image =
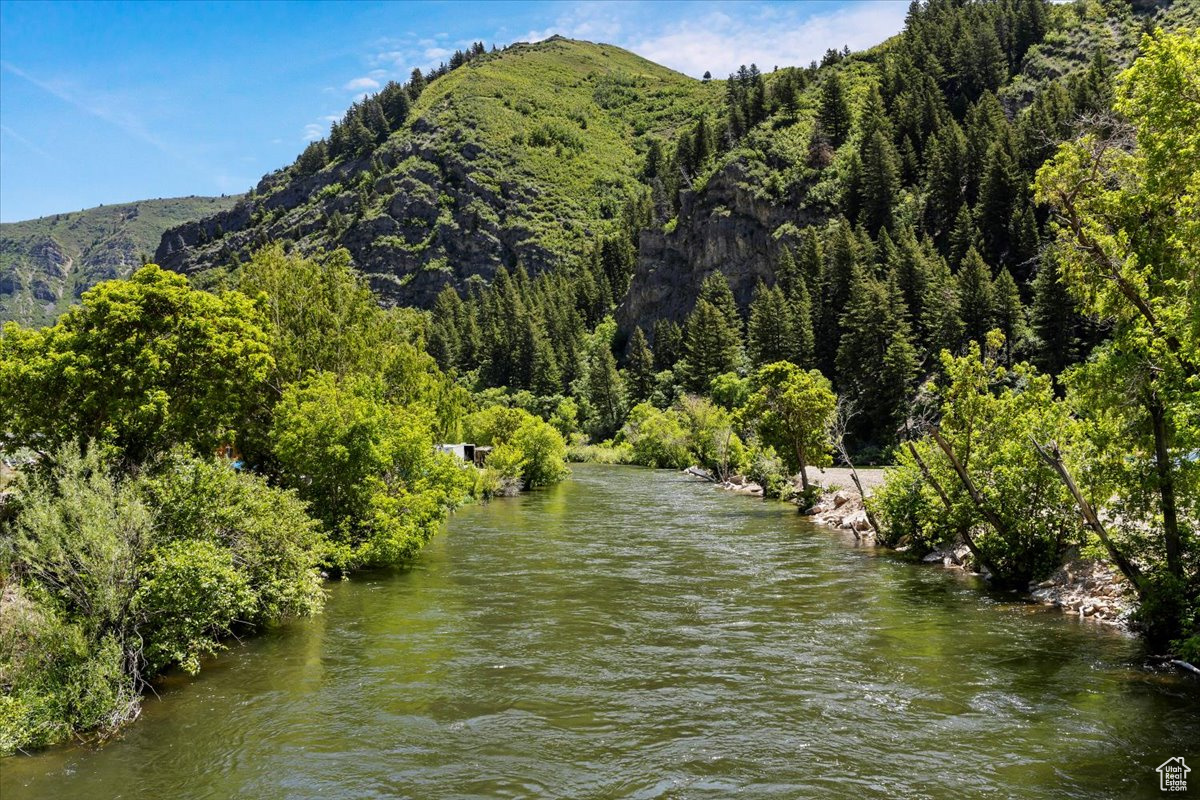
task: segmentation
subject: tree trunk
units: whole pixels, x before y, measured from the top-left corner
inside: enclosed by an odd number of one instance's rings
[[[800,474],[802,490],[807,492],[810,486],[806,471],[806,467],[803,461],[801,460],[799,474]]]
[[[1057,446],[1052,443],[1047,446],[1040,445],[1037,441],[1030,437],[1032,443],[1041,458],[1056,471],[1072,495],[1086,523],[1098,536],[1116,566],[1141,595],[1145,594],[1140,570],[1121,553],[1109,537],[1106,530],[1092,506],[1083,496],[1063,462]]]
[[[952,503],[940,483],[935,479],[913,444],[910,440],[907,445],[927,482],[932,486],[941,499],[949,514],[953,513]],[[985,557],[973,540],[967,527],[963,526],[959,528],[959,533],[970,551],[976,560],[987,569],[992,576],[999,576],[999,571],[991,560]]]
[[[1173,475],[1167,442],[1167,435],[1164,406],[1156,394],[1151,393],[1148,404],[1151,418],[1155,442],[1155,461],[1162,507],[1164,539],[1168,570],[1174,577],[1182,577],[1181,544],[1178,526]]]
[[[931,433],[935,441],[946,455],[950,461],[955,471],[976,507],[984,517],[1006,541],[1012,542],[1012,537],[1007,527],[986,501],[953,451],[952,447],[941,435],[936,427],[931,427]]]
[[[843,457],[847,464],[851,472],[851,476],[863,502],[863,508],[869,523],[874,531],[878,534],[881,530],[874,516],[866,502],[866,494],[858,474],[852,462],[844,452]]]

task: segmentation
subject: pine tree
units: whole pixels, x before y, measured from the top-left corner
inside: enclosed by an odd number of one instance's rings
[[[544,396],[558,394],[562,388],[561,375],[554,350],[542,325],[536,324],[530,327],[531,339],[529,348],[531,353],[529,388],[537,395]]]
[[[419,98],[425,87],[427,82],[425,77],[419,68],[414,68],[411,73],[407,88],[409,94],[410,100],[415,101]]]
[[[1025,312],[1015,280],[1007,269],[1001,269],[993,283],[993,303],[992,316],[995,327],[999,328],[1005,335],[1005,363],[1014,363],[1014,353],[1023,347],[1027,334]]]
[[[679,325],[673,321],[659,318],[654,325],[654,364],[657,371],[673,369],[677,361],[683,357],[683,334]]]
[[[864,278],[853,285],[842,323],[843,331],[836,358],[838,382],[841,391],[853,400],[862,413],[855,421],[855,436],[862,442],[886,445],[894,440],[917,369],[917,360],[898,290],[874,279]]]
[[[860,155],[859,198],[859,211],[861,223],[872,233],[892,228],[894,224],[893,210],[900,187],[899,162],[895,148],[882,130],[876,130],[864,146]]]
[[[448,285],[437,295],[432,311],[432,321],[427,350],[443,370],[451,370],[459,365],[461,348],[459,326],[464,311],[462,300],[455,289]]]
[[[631,405],[647,400],[653,392],[655,387],[655,380],[654,355],[649,347],[641,326],[635,328],[628,346],[628,392]]]
[[[711,303],[723,316],[729,328],[736,336],[740,337],[742,333],[742,320],[735,300],[726,277],[721,271],[717,270],[710,273],[704,278],[700,289],[699,298]]]
[[[957,265],[961,264],[968,251],[973,248],[978,249],[979,243],[979,234],[968,207],[964,204],[960,208],[952,231],[948,241],[948,256],[951,263]]]
[[[682,376],[690,390],[696,392],[706,392],[713,378],[721,374],[737,370],[740,365],[740,339],[736,332],[732,330],[725,314],[710,302],[702,298],[697,303],[684,325],[684,346],[686,361],[686,374]]]
[[[1013,212],[1009,225],[1010,251],[1007,259],[1014,277],[1020,286],[1027,286],[1036,269],[1040,246],[1035,217],[1029,204],[1020,204]]]
[[[849,298],[852,286],[862,278],[859,244],[848,222],[841,218],[833,223],[826,240],[825,259],[819,302],[815,304],[814,332],[816,336],[815,357],[817,368],[828,376],[835,374],[835,360],[841,337],[841,318]]]
[[[594,440],[602,440],[611,437],[619,428],[624,418],[624,386],[611,350],[606,346],[601,346],[592,356],[588,364],[587,379],[587,402],[593,413],[590,422],[590,431]]]
[[[769,289],[760,280],[755,289],[750,311],[748,330],[748,347],[751,363],[755,368],[778,361],[795,361],[798,355],[791,311],[783,292],[778,285]]]
[[[813,326],[811,296],[806,284],[801,283],[794,294],[788,302],[792,321],[795,352],[790,360],[802,367],[808,369],[814,367],[815,344]]]
[[[851,129],[852,119],[849,104],[840,75],[837,71],[832,71],[822,84],[817,115],[817,124],[833,148],[839,147],[848,139]]]
[[[967,143],[962,129],[951,119],[945,124],[934,138],[931,146],[925,185],[927,200],[926,218],[929,230],[940,243],[946,242],[953,228],[963,202],[966,183],[964,172],[967,150]]]
[[[975,248],[971,247],[964,258],[957,276],[960,302],[960,312],[964,325],[964,334],[967,340],[983,343],[987,333],[994,325],[994,294],[989,268]]]
[[[932,357],[931,365],[936,364],[938,355],[944,350],[958,353],[964,340],[964,326],[961,316],[958,284],[944,259],[932,252],[927,259],[928,271],[928,282],[921,321],[924,336],[921,343],[927,355]]]
[[[1002,263],[1009,249],[1009,228],[1013,211],[1018,195],[1020,180],[1016,168],[1004,147],[995,142],[988,151],[975,210],[975,221],[981,236],[982,254],[992,263]]]
[[[821,284],[824,267],[824,259],[821,241],[818,230],[815,226],[807,226],[802,232],[800,245],[797,251],[796,260],[796,265],[807,286],[810,293],[818,291]]]
[[[1077,334],[1080,317],[1077,307],[1066,286],[1061,280],[1056,259],[1048,258],[1040,262],[1034,281],[1034,298],[1030,313],[1031,330],[1035,338],[1032,360],[1039,369],[1051,375],[1057,376],[1070,364],[1079,359],[1079,338]]]

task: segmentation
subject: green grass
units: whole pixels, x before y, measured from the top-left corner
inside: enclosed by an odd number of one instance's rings
[[[153,254],[165,229],[233,207],[240,196],[216,197],[192,196],[101,206],[87,210],[58,214],[20,222],[0,224],[0,321],[15,320],[24,324],[47,325],[94,283],[128,274]]]

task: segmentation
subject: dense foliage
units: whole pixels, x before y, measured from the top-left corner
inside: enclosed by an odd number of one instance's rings
[[[321,610],[320,572],[397,565],[410,559],[455,506],[488,489],[487,477],[452,455],[435,451],[434,442],[459,432],[472,400],[423,353],[423,323],[411,312],[381,310],[340,251],[303,259],[276,246],[262,249],[235,277],[238,288],[212,293],[196,289],[181,276],[148,264],[126,280],[99,284],[52,327],[32,331],[9,323],[0,339],[0,425],[5,453],[30,453],[15,488],[0,501],[0,581],[0,752],[43,745],[79,732],[107,733],[137,714],[139,693],[154,676],[172,666],[194,672],[230,635]],[[565,443],[557,428],[524,411],[519,421],[495,442],[509,449],[520,469],[511,476],[532,487],[552,484],[564,476]]]

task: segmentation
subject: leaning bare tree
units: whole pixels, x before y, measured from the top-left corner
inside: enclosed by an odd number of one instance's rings
[[[838,456],[847,466],[851,473],[851,477],[862,499],[867,519],[877,538],[881,530],[866,500],[867,496],[859,476],[852,460],[845,441],[849,423],[858,412],[856,405],[851,399],[839,395],[834,415],[830,422],[829,438]]]

